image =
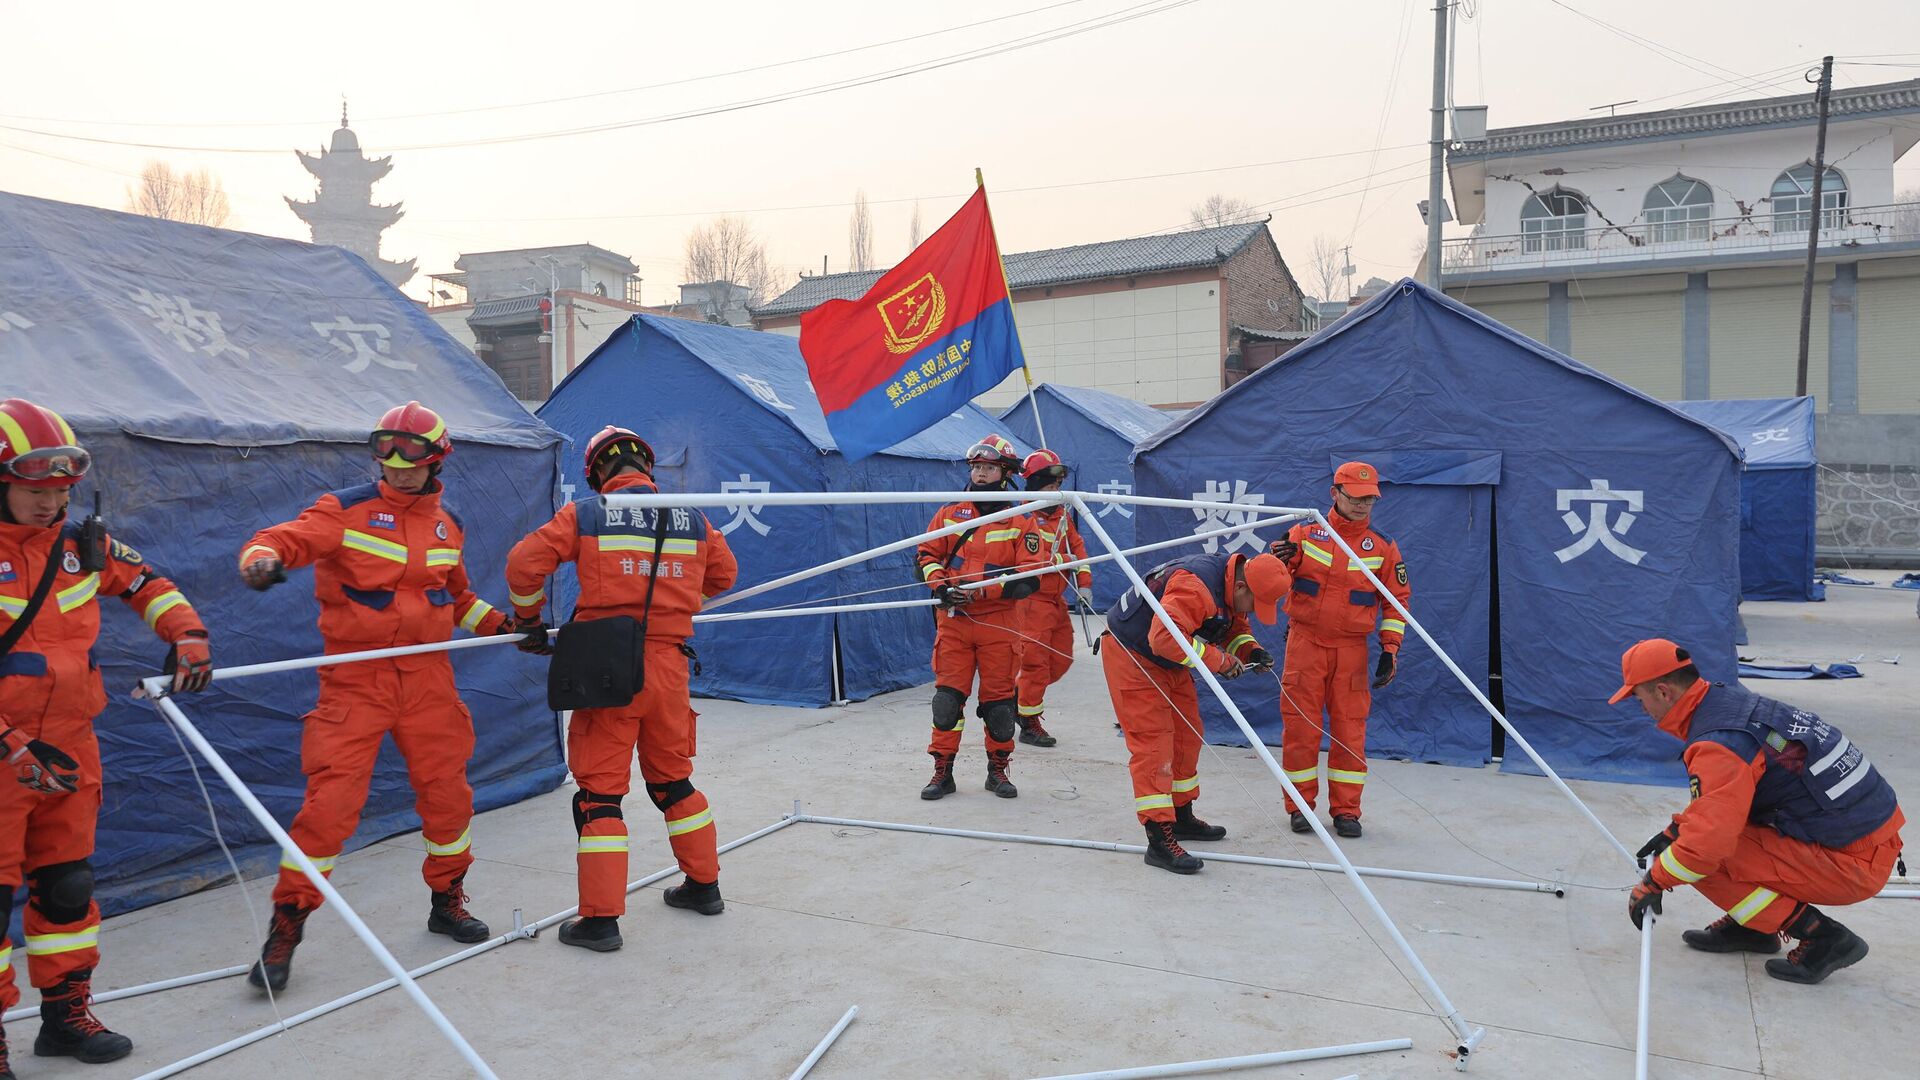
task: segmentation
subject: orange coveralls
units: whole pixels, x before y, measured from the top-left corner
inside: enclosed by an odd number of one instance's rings
[[[1109,693],[1126,741],[1138,820],[1174,822],[1177,807],[1193,802],[1199,795],[1197,764],[1204,736],[1195,683],[1178,640],[1155,617],[1148,639],[1155,656],[1184,667],[1170,669],[1132,651],[1107,634],[1101,658]],[[1159,599],[1186,639],[1195,644],[1208,669],[1218,674],[1236,660],[1243,662],[1259,647],[1245,615],[1217,605],[1206,583],[1184,568],[1169,575]],[[1201,624],[1220,615],[1229,618],[1224,647],[1194,640]],[[1226,582],[1233,581],[1241,556],[1235,555],[1226,562]]]
[[[1691,781],[1697,785],[1690,803],[1675,819],[1680,835],[1649,867],[1649,874],[1664,890],[1688,883],[1747,929],[1769,934],[1784,929],[1802,902],[1837,906],[1857,903],[1872,896],[1886,885],[1902,846],[1899,832],[1906,820],[1898,807],[1882,826],[1838,850],[1783,835],[1774,828],[1749,821],[1757,786],[1767,767],[1764,747],[1748,761],[1721,743],[1704,741],[1690,743],[1683,756]],[[1690,721],[1712,684],[1703,678],[1690,687],[1658,723],[1660,730],[1687,741]],[[1675,866],[1698,877],[1691,880],[1675,872]]]
[[[957,755],[965,725],[964,703],[979,673],[979,702],[975,714],[988,721],[985,743],[988,752],[1011,752],[1014,743],[1018,672],[1020,663],[1019,601],[1004,599],[999,585],[969,591],[973,599],[964,606],[940,612],[932,658],[937,695],[943,690],[959,696],[962,712],[951,730],[933,726],[929,754]],[[927,541],[917,547],[917,560],[923,580],[931,589],[981,580],[1042,565],[1042,542],[1029,515],[1019,515]],[[1004,509],[1004,504],[961,502],[943,506],[931,519],[929,531]],[[997,707],[1006,713],[1006,731],[996,735],[989,713]]]
[[[318,704],[304,719],[301,758],[308,789],[288,833],[302,851],[328,876],[358,823],[383,737],[390,733],[407,764],[426,849],[421,875],[433,891],[447,892],[471,865],[472,792],[465,771],[475,743],[471,716],[459,697],[449,656],[436,653],[321,667]],[[383,480],[324,495],[296,519],[258,531],[240,551],[240,565],[269,553],[290,569],[312,564],[325,653],[338,653],[447,641],[457,627],[482,636],[499,632],[506,617],[473,593],[462,561],[463,527],[441,503],[441,487],[415,496],[398,491]],[[323,902],[319,891],[289,858],[283,858],[272,900],[313,910]]]
[[[76,792],[61,794],[42,793],[0,777],[0,889],[6,890],[10,912],[12,892],[28,877],[88,860],[93,853],[103,780],[93,720],[105,707],[108,699],[92,654],[100,626],[98,596],[118,596],[169,645],[205,627],[179,590],[130,547],[110,541],[106,571],[83,573],[79,559],[78,524],[66,520],[45,528],[0,521],[0,633],[23,612],[51,557],[61,561],[52,588],[24,635],[0,662],[0,723],[61,749],[78,762]],[[84,909],[65,909],[35,888],[22,918],[30,983],[37,988],[55,987],[66,974],[98,966],[99,908],[89,897]],[[0,1010],[18,1003],[6,925],[0,923]],[[56,534],[60,536],[61,553],[52,554]]]
[[[1018,713],[1023,720],[1044,715],[1046,688],[1061,679],[1072,665],[1074,640],[1071,612],[1066,605],[1066,572],[1075,575],[1075,587],[1090,600],[1092,577],[1090,569],[1083,566],[1074,570],[1041,576],[1039,591],[1017,604],[1021,617],[1021,662],[1018,680]],[[1044,552],[1051,552],[1051,560],[1057,564],[1086,558],[1086,548],[1070,511],[1064,506],[1053,506],[1030,514]]]
[[[1406,628],[1397,611],[1384,604],[1374,587],[1320,526],[1309,522],[1293,526],[1287,537],[1300,548],[1287,564],[1295,579],[1284,606],[1289,625],[1282,673],[1283,769],[1311,808],[1318,796],[1322,714],[1329,718],[1332,740],[1327,761],[1331,815],[1358,817],[1367,771],[1365,740],[1371,697],[1367,639],[1378,625],[1381,650],[1397,654]],[[1340,535],[1403,605],[1410,597],[1405,564],[1396,542],[1361,522],[1350,521],[1331,509],[1326,516]],[[1288,812],[1299,810],[1290,797],[1285,800]]]
[[[579,789],[574,802],[580,915],[617,917],[625,912],[629,839],[619,801],[629,792],[635,755],[649,796],[664,817],[670,843],[682,872],[694,882],[716,883],[719,869],[715,828],[707,799],[691,782],[698,716],[690,709],[688,659],[680,650],[693,631],[691,619],[706,599],[733,586],[738,565],[723,536],[698,509],[661,509],[668,523],[656,555],[653,510],[612,508],[595,496],[567,506],[511,550],[507,568],[508,588],[519,617],[536,621],[546,596],[544,581],[562,562],[576,562],[581,591],[574,618],[588,620],[624,615],[646,622],[644,687],[627,706],[573,711],[568,732],[568,761]],[[609,480],[602,492],[656,493],[651,479],[630,474]],[[659,562],[650,611],[644,607],[654,561]]]

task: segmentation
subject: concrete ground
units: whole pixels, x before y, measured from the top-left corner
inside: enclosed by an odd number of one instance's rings
[[[1215,862],[1193,878],[1148,869],[1133,855],[796,823],[724,857],[727,912],[713,919],[663,907],[656,886],[632,897],[624,951],[604,956],[560,946],[550,931],[427,977],[422,984],[503,1077],[787,1076],[850,1004],[862,1013],[812,1074],[817,1077],[1027,1077],[1410,1036],[1412,1050],[1249,1071],[1247,1077],[1441,1077],[1453,1074],[1453,1039],[1355,891],[1340,876]],[[1638,942],[1623,913],[1630,871],[1546,780],[1485,771],[1375,761],[1365,837],[1346,847],[1363,864],[1568,882],[1567,897],[1374,879],[1374,890],[1456,1006],[1489,1031],[1471,1070],[1482,1077],[1631,1076]],[[915,689],[838,710],[806,711],[702,701],[700,772],[725,841],[775,821],[802,798],[809,813],[1130,843],[1142,840],[1098,665],[1084,656],[1049,698],[1058,747],[1016,753],[1017,801],[985,794],[979,733],[969,731],[956,796],[923,803],[927,691]],[[1717,914],[1695,893],[1672,896],[1655,945],[1652,1076],[1671,1078],[1914,1076],[1909,1036],[1920,1019],[1920,901],[1870,900],[1843,917],[1873,944],[1869,960],[1812,989],[1767,978],[1758,959],[1690,953],[1678,933]],[[1920,793],[1920,626],[1912,593],[1835,588],[1827,604],[1746,604],[1751,655],[1828,662],[1863,655],[1864,680],[1754,683],[1754,687],[1837,721],[1901,790]],[[466,1072],[407,997],[391,991],[193,1070],[200,1077],[454,1077]],[[269,882],[205,891],[106,924],[99,990],[246,962],[256,953]],[[105,1067],[15,1056],[21,1078],[133,1077],[273,1021],[276,1009],[237,977],[101,1006],[105,1020],[137,1041],[134,1057]],[[517,906],[533,921],[574,903],[573,842],[566,788],[475,821],[474,910],[502,930]],[[416,966],[457,948],[426,933],[419,837],[410,833],[343,859],[333,880],[402,960]],[[1286,830],[1278,785],[1248,749],[1209,748],[1202,761],[1204,815],[1232,830],[1220,850],[1322,860],[1319,844]],[[278,1009],[290,1016],[384,977],[336,916],[315,916]],[[1573,787],[1631,848],[1685,798],[1680,790],[1579,782]],[[633,877],[671,863],[666,841],[643,800],[635,800]],[[14,1046],[26,1049],[34,1021],[14,1022]]]

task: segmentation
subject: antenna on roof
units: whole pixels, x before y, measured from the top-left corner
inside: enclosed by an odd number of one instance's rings
[[[1597,111],[1600,109],[1605,109],[1609,110],[1609,116],[1617,115],[1617,108],[1624,105],[1638,103],[1640,99],[1628,99],[1611,103],[1590,107],[1589,111]]]

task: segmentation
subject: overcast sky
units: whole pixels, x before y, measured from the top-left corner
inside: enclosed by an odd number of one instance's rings
[[[128,185],[148,159],[217,173],[233,199],[231,228],[308,239],[281,196],[312,197],[313,183],[291,153],[327,142],[345,93],[362,146],[395,162],[376,199],[406,204],[407,218],[385,234],[383,256],[420,260],[410,294],[425,296],[425,273],[449,271],[459,252],[590,242],[639,263],[648,303],[672,296],[687,231],[720,211],[750,218],[782,276],[848,268],[847,220],[856,188],[872,199],[882,265],[903,255],[916,200],[929,232],[971,191],[973,167],[984,169],[1004,250],[1017,251],[1140,235],[1182,226],[1193,204],[1218,192],[1270,209],[1279,246],[1302,280],[1315,236],[1351,243],[1358,281],[1406,273],[1420,237],[1432,58],[1432,0],[1354,0],[1332,4],[1254,0],[983,0],[942,4],[832,0],[580,4],[234,3],[50,5],[10,1],[0,73],[0,189],[123,210]],[[1920,77],[1920,32],[1920,3],[1867,0],[1812,11],[1799,2],[1691,3],[1650,0],[1474,0],[1459,20],[1455,101],[1489,104],[1492,127],[1582,118],[1595,105],[1640,98],[1622,112],[1808,91],[1802,73],[1831,51],[1840,87]],[[945,67],[810,96],[667,120],[952,59]],[[1920,177],[1918,153],[1899,169],[1902,187]]]

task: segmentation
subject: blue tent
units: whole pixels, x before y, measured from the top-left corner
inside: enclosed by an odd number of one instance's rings
[[[965,450],[990,431],[1005,431],[988,414],[972,405],[882,453],[849,463],[834,446],[794,337],[671,318],[636,314],[569,375],[539,411],[540,417],[572,439],[567,468],[570,480],[581,476],[580,450],[592,434],[613,423],[645,435],[659,456],[655,478],[666,492],[838,492],[963,489]],[[929,681],[933,620],[927,608],[909,608],[841,615],[705,623],[694,638],[704,672],[692,682],[696,693],[760,703],[817,706],[835,701],[836,650],[841,699],[857,700]],[[766,506],[708,511],[740,562],[739,589],[923,532],[937,505]],[[908,548],[747,600],[734,610],[925,598]],[[575,586],[565,577],[555,588],[556,615],[570,615]]]
[[[1824,599],[1824,586],[1814,583],[1817,498],[1814,403],[1812,396],[1778,399],[1679,401],[1674,407],[1732,437],[1745,450],[1745,471],[1742,478],[1740,563],[1742,599],[1803,601]]]
[[[1051,447],[1073,469],[1065,486],[1083,491],[1132,494],[1134,486],[1133,468],[1130,459],[1134,445],[1184,414],[1160,410],[1133,399],[1098,390],[1045,383],[1036,387],[1034,393]],[[1129,587],[1124,574],[1110,562],[1094,567],[1094,601],[1104,611]],[[1024,397],[1000,413],[1000,422],[1026,443],[1040,445],[1033,408]],[[1134,534],[1134,508],[1113,504],[1095,506],[1095,512],[1117,544],[1131,544]],[[1102,553],[1098,540],[1087,538],[1089,555]]]
[[[364,262],[343,250],[18,196],[0,194],[0,390],[61,411],[95,455],[95,471],[76,491],[76,509],[90,509],[98,491],[111,529],[179,583],[210,627],[216,665],[226,666],[315,654],[321,650],[309,571],[264,595],[244,588],[234,569],[240,545],[262,525],[291,519],[322,493],[368,481],[367,431],[386,408],[419,397],[447,418],[457,447],[447,468],[448,504],[467,524],[466,563],[478,593],[504,607],[503,560],[513,541],[552,515],[561,439],[514,400],[495,377]],[[206,887],[229,873],[186,758],[151,706],[128,699],[138,677],[154,673],[167,650],[129,610],[104,610],[99,662],[113,701],[96,722],[107,780],[95,862],[103,908],[119,912]],[[456,670],[479,737],[469,774],[480,809],[501,806],[558,786],[564,767],[538,664],[508,648],[458,654]],[[301,718],[318,696],[312,671],[220,682],[182,705],[276,817],[290,822],[305,786],[300,767]],[[387,746],[353,848],[419,826],[398,756]],[[202,764],[226,839],[247,866],[264,870],[278,860],[277,849]]]
[[[1400,543],[1410,571],[1414,615],[1558,772],[1580,778],[1679,783],[1678,747],[1632,705],[1605,704],[1618,682],[1620,652],[1637,640],[1665,635],[1690,647],[1709,678],[1735,677],[1734,627],[1738,590],[1738,449],[1724,434],[1407,279],[1142,444],[1134,459],[1142,494],[1325,508],[1334,465],[1353,458],[1371,461],[1388,481],[1375,523]],[[1409,634],[1396,683],[1376,695],[1368,742],[1371,755],[1477,766],[1490,755],[1490,719],[1424,643]],[[1188,511],[1143,511],[1135,528],[1142,540],[1243,521],[1255,511],[1224,505],[1199,524]],[[1265,740],[1278,742],[1277,682],[1263,677],[1242,680],[1233,691]],[[1285,633],[1276,627],[1258,635],[1278,655]],[[1257,538],[1235,535],[1231,549],[1258,551]],[[1508,752],[1504,768],[1531,771],[1531,762]]]

